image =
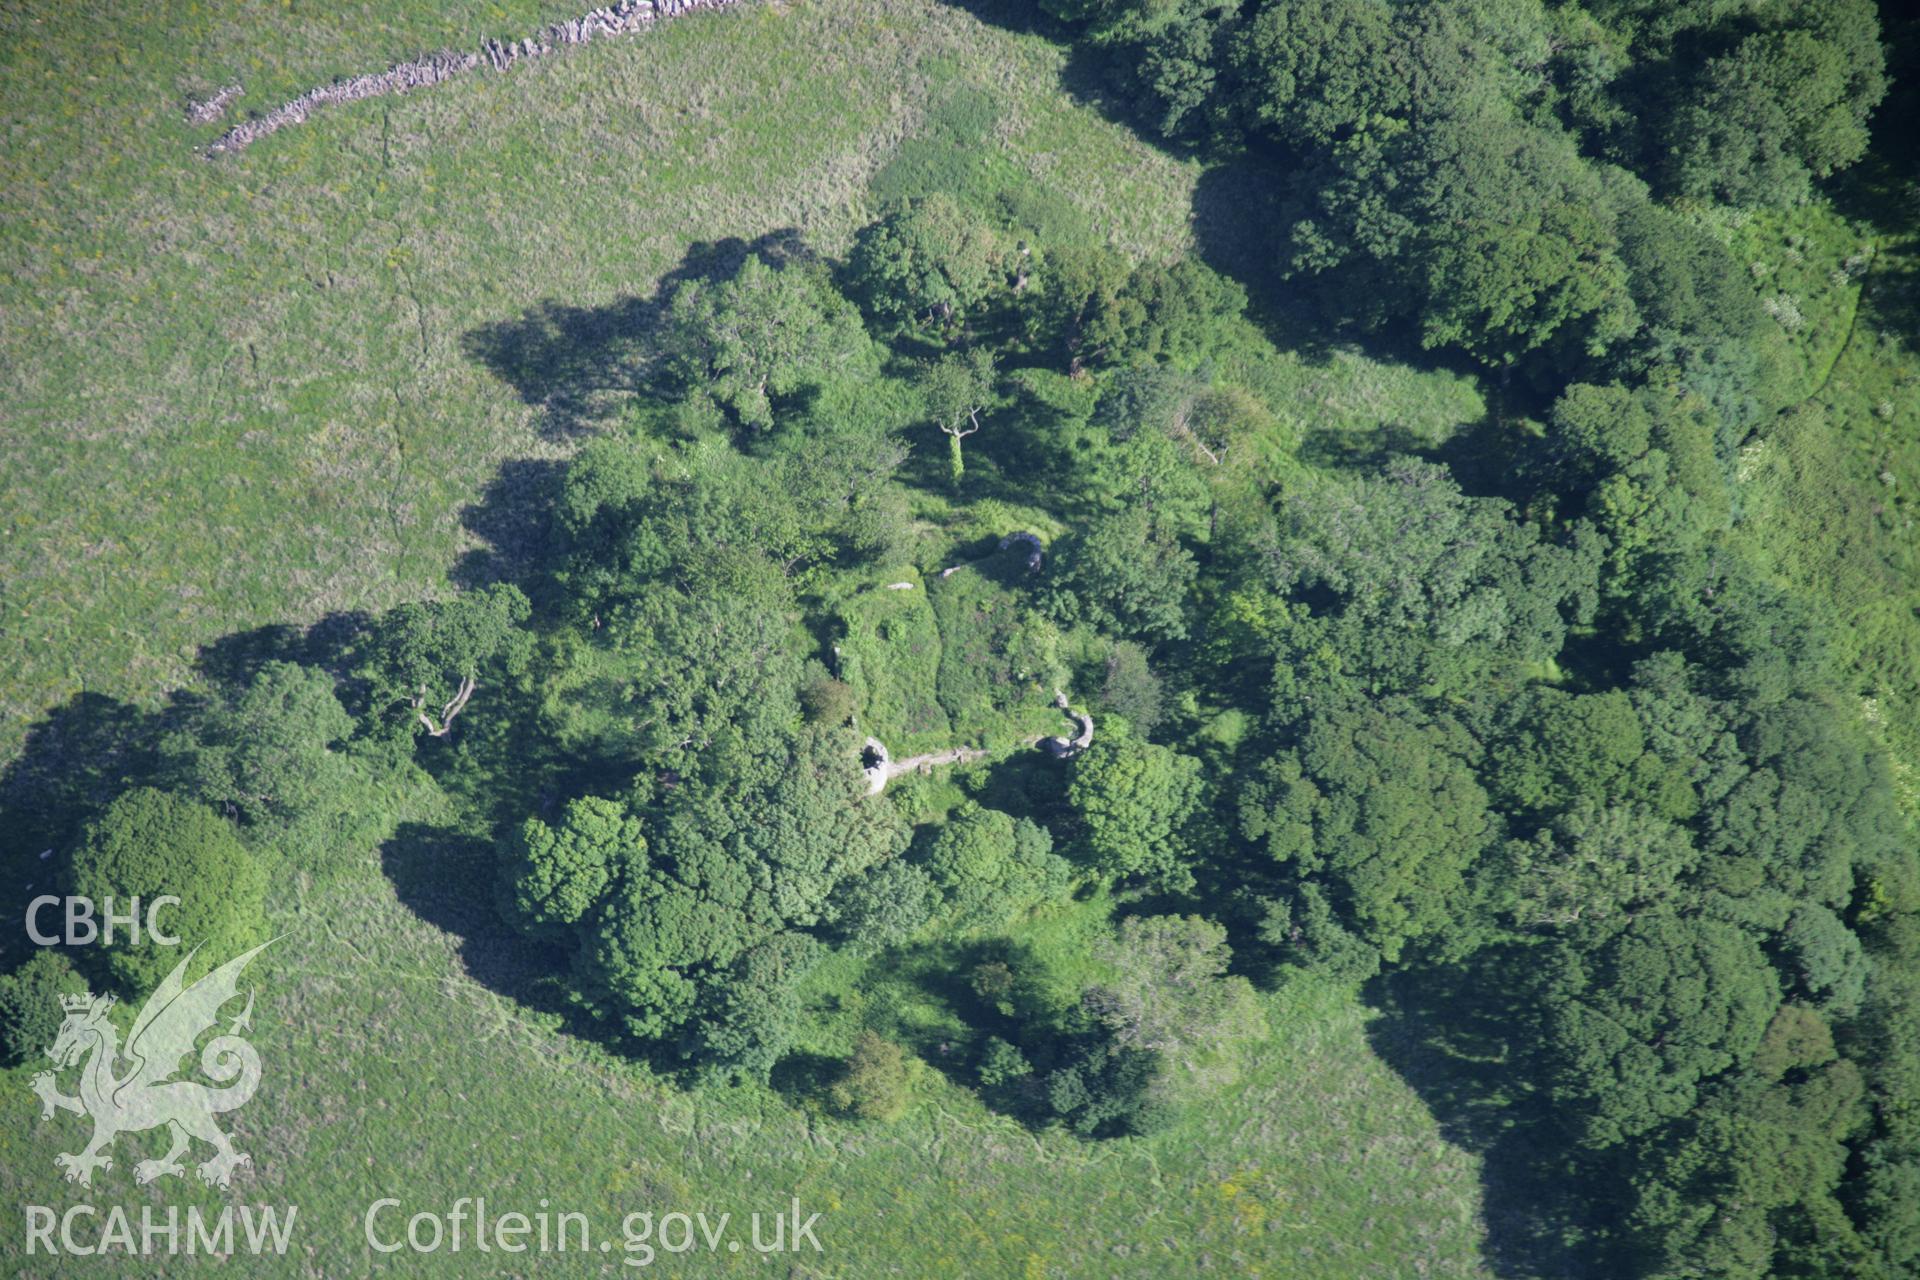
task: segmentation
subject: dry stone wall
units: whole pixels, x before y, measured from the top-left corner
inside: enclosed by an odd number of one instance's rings
[[[443,51],[390,67],[384,72],[353,77],[317,87],[261,115],[237,124],[206,148],[206,155],[237,152],[284,127],[303,122],[319,107],[409,92],[485,67],[504,72],[517,62],[550,54],[557,48],[640,31],[659,21],[698,11],[729,8],[742,0],[616,0],[614,4],[593,10],[579,18],[550,25],[532,37],[510,42],[487,41],[476,51]],[[237,85],[219,94],[221,107],[240,91]]]
[[[239,83],[225,86],[205,99],[190,101],[186,111],[186,119],[193,124],[209,124],[221,117],[230,103],[245,91]]]

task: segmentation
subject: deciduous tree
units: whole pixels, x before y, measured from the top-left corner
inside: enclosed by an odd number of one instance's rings
[[[1603,1149],[1644,1133],[1694,1107],[1702,1084],[1751,1057],[1781,1000],[1778,983],[1757,944],[1737,927],[1715,920],[1662,913],[1646,914],[1590,952],[1573,943],[1562,947],[1544,968],[1540,996],[1548,1030],[1545,1052],[1551,1066],[1552,1092],[1587,1145]]]
[[[1081,841],[1094,868],[1115,880],[1141,877],[1179,884],[1188,876],[1186,826],[1199,808],[1203,787],[1200,762],[1173,749],[1144,741],[1114,723],[1070,764],[1067,798],[1078,820]]]
[[[804,264],[770,265],[758,255],[749,257],[731,279],[688,281],[675,292],[669,304],[665,339],[668,365],[688,386],[711,395],[751,432],[773,429],[775,400],[828,380],[872,372],[872,349],[854,307],[835,292],[822,271]]]
[[[185,954],[184,948],[199,948],[208,966],[222,963],[264,939],[265,870],[240,843],[230,824],[196,800],[150,788],[137,788],[118,797],[84,835],[71,858],[71,888],[103,909],[109,897],[122,910],[136,897],[144,910],[165,895],[179,898],[159,915],[161,926],[180,941],[178,947],[159,944],[143,927],[137,945],[121,931],[103,951],[107,969],[133,992],[150,991]]]
[[[854,294],[870,313],[884,321],[912,325],[925,332],[944,335],[956,331],[1005,285],[1010,256],[1017,256],[995,230],[942,192],[893,208],[858,234],[847,265]]]
[[[509,584],[495,584],[442,602],[403,604],[381,619],[366,650],[364,670],[388,704],[404,707],[410,727],[431,737],[445,737],[480,685],[482,677],[511,676],[523,672],[531,651],[531,635],[520,626],[530,617],[530,604],[519,588]]]

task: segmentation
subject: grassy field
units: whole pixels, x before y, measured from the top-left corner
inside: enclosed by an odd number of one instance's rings
[[[1034,224],[1162,257],[1190,246],[1198,166],[1165,155],[1061,91],[1062,52],[929,0],[759,4],[393,99],[334,109],[217,163],[194,154],[222,128],[183,123],[183,100],[238,78],[257,111],[320,81],[428,50],[523,33],[572,5],[398,1],[323,6],[162,4],[116,14],[111,32],[69,5],[13,4],[0,14],[0,431],[0,762],[12,755],[42,712],[85,691],[148,705],[193,680],[199,648],[232,633],[439,593],[515,554],[528,492],[632,390],[628,323],[701,242],[797,230],[818,250],[837,252],[883,196],[945,182],[1012,196]],[[257,1164],[240,1197],[300,1205],[296,1263],[199,1261],[173,1270],[253,1274],[620,1274],[619,1259],[384,1258],[362,1246],[359,1214],[382,1194],[436,1209],[467,1193],[530,1212],[541,1196],[610,1230],[628,1210],[819,1210],[825,1254],[770,1265],[753,1254],[660,1258],[659,1270],[839,1277],[954,1275],[1482,1276],[1479,1171],[1368,1044],[1368,1014],[1350,994],[1300,987],[1268,1000],[1275,1037],[1216,1104],[1152,1140],[1095,1144],[1029,1132],[928,1067],[904,1122],[862,1129],[820,1115],[794,1092],[687,1093],[574,1033],[537,981],[554,963],[499,935],[472,891],[486,846],[440,834],[448,813],[429,805],[399,839],[323,886],[291,876],[276,889],[279,943],[258,1014],[267,1083],[234,1125]],[[1266,350],[1245,372],[1301,434],[1405,430],[1434,441],[1485,412],[1468,378],[1380,365],[1347,350],[1304,356]],[[51,1160],[80,1137],[71,1116],[41,1127],[22,1070],[0,1075],[0,1199],[71,1204]],[[22,1220],[0,1216],[0,1253],[21,1276],[91,1273],[97,1260],[20,1259]],[[843,1053],[862,1016],[822,989],[817,1053]],[[901,1014],[941,1026],[939,1002],[904,971],[890,988]],[[149,1202],[127,1175],[137,1136],[93,1195],[101,1205]],[[1066,955],[1090,908],[1028,927]],[[950,779],[902,779],[929,811],[952,803]],[[946,742],[903,704],[900,748]],[[14,849],[4,864],[32,877],[36,850]],[[167,1190],[167,1203],[215,1202],[190,1186]],[[1035,733],[1065,727],[1041,704]]]
[[[116,12],[110,31],[85,10],[38,0],[0,10],[0,750],[6,762],[43,712],[86,690],[148,706],[194,679],[199,648],[237,632],[444,592],[517,556],[550,465],[618,411],[636,383],[631,330],[667,276],[716,242],[795,232],[832,254],[885,197],[943,186],[1007,208],[1056,239],[1099,239],[1148,257],[1217,243],[1234,219],[1195,197],[1204,176],[1062,91],[1063,52],[930,0],[771,0],[408,96],[338,108],[216,163],[194,152],[224,127],[185,124],[184,99],[241,80],[240,112],[427,50],[522,34],[576,7],[544,0],[168,3]],[[294,1262],[197,1260],[169,1274],[620,1275],[621,1257],[382,1256],[362,1245],[360,1214],[381,1195],[441,1211],[460,1195],[587,1213],[603,1236],[629,1211],[820,1211],[821,1256],[662,1255],[657,1271],[818,1277],[1029,1276],[1477,1277],[1487,1273],[1483,1172],[1374,1048],[1371,1012],[1348,992],[1297,984],[1264,999],[1273,1035],[1213,1103],[1153,1139],[1087,1144],[997,1117],[941,1069],[964,1026],[945,999],[942,955],[833,960],[818,976],[809,1055],[844,1054],[859,1026],[882,1025],[924,1058],[911,1112],[895,1127],[857,1127],[819,1113],[804,1087],[689,1092],[578,1034],[540,979],[557,965],[499,931],[474,889],[491,855],[426,794],[401,836],[324,885],[290,875],[276,889],[277,944],[257,1015],[267,1080],[233,1127],[257,1163],[233,1198],[300,1206]],[[1742,512],[1783,579],[1833,599],[1869,704],[1912,770],[1916,743],[1912,496],[1919,485],[1911,241],[1822,205],[1723,229],[1761,284],[1796,356],[1801,411],[1750,454]],[[1350,349],[1277,351],[1254,344],[1234,358],[1311,461],[1397,440],[1435,446],[1488,411],[1471,377],[1379,362]],[[883,590],[838,601],[870,704],[897,755],[976,736],[954,626],[986,609],[940,619],[928,593]],[[68,1205],[51,1157],[82,1137],[76,1117],[40,1124],[23,1069],[0,1074],[0,1200]],[[1040,523],[1027,511],[962,509],[929,492],[916,512],[942,547]],[[1106,903],[1097,900],[1021,926],[1013,937],[1072,969]],[[22,1221],[0,1214],[0,1254],[20,1276],[94,1274],[99,1260],[20,1259]],[[153,1140],[135,1135],[92,1196],[99,1205],[161,1203],[127,1173]],[[910,812],[943,812],[963,794],[952,773],[896,783]],[[165,1189],[166,1204],[221,1202],[192,1184]],[[9,849],[0,867],[35,877],[35,849]],[[1042,702],[1032,733],[1065,727]]]
[[[446,1275],[621,1274],[627,1267],[558,1256],[508,1265],[473,1254],[381,1257],[364,1247],[360,1219],[369,1203],[386,1195],[442,1213],[458,1195],[485,1194],[498,1212],[549,1202],[585,1213],[604,1232],[637,1209],[748,1213],[800,1201],[821,1214],[822,1252],[791,1271],[753,1255],[660,1257],[660,1274],[762,1274],[835,1277],[1213,1275],[1275,1277],[1479,1276],[1476,1162],[1440,1137],[1418,1096],[1370,1051],[1364,1011],[1345,994],[1302,987],[1268,1001],[1275,1039],[1218,1101],[1155,1138],[1094,1144],[1030,1131],[989,1111],[934,1069],[923,1070],[912,1111],[894,1128],[851,1126],[763,1090],[686,1094],[565,1031],[560,1018],[498,994],[538,963],[471,915],[457,859],[430,866],[368,866],[322,891],[288,885],[275,923],[289,931],[263,981],[257,1042],[268,1066],[260,1096],[231,1118],[239,1146],[256,1159],[234,1199],[299,1205],[298,1269],[270,1261],[179,1260],[168,1274]],[[59,1181],[51,1157],[84,1136],[72,1115],[42,1125],[20,1069],[0,1077],[0,1200],[63,1206],[76,1194]],[[125,1136],[91,1200],[98,1205],[219,1203],[199,1187],[136,1188],[125,1172],[153,1135]],[[95,1274],[99,1259],[37,1260],[9,1268],[23,1277]],[[825,1017],[819,1051],[844,1051],[859,1017]],[[19,1249],[21,1221],[11,1210],[0,1221],[0,1255]],[[1072,918],[1036,927],[1072,930]]]

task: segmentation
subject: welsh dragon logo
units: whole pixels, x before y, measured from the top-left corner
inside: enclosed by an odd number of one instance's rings
[[[66,1016],[49,1055],[61,1071],[85,1059],[75,1097],[59,1093],[55,1070],[34,1075],[30,1086],[41,1101],[43,1121],[60,1109],[90,1116],[94,1125],[93,1137],[79,1154],[60,1154],[55,1159],[68,1181],[90,1186],[95,1169],[111,1170],[113,1160],[104,1153],[117,1134],[167,1127],[172,1144],[163,1157],[138,1161],[133,1170],[139,1184],[185,1172],[181,1161],[196,1139],[214,1148],[214,1155],[196,1168],[201,1181],[226,1188],[236,1167],[251,1162],[215,1124],[215,1115],[237,1109],[252,1097],[262,1076],[259,1054],[239,1033],[250,1028],[254,994],[224,1033],[210,1040],[199,1055],[199,1068],[215,1085],[179,1078],[182,1060],[193,1052],[196,1040],[217,1022],[221,1007],[236,997],[240,973],[268,943],[238,956],[189,986],[182,979],[194,953],[190,952],[156,988],[134,1021],[123,1050],[109,1017],[113,996],[71,995],[61,997]]]

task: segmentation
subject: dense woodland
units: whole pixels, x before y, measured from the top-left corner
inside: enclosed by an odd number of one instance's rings
[[[936,194],[894,202],[833,259],[788,236],[706,254],[653,299],[643,333],[645,387],[578,450],[542,499],[535,567],[330,631],[175,704],[85,779],[44,779],[36,819],[77,892],[183,894],[182,931],[218,955],[256,934],[269,873],[324,874],[337,851],[391,835],[390,800],[429,773],[497,842],[497,880],[471,884],[524,939],[587,1029],[697,1089],[768,1082],[812,1015],[803,991],[819,965],[992,937],[1009,921],[1105,893],[1116,905],[1100,981],[1062,993],[1019,948],[964,952],[972,1039],[943,1062],[1006,1114],[1110,1142],[1206,1100],[1208,1055],[1266,1034],[1254,992],[1309,972],[1362,985],[1382,1008],[1426,1007],[1476,1069],[1479,1105],[1531,1152],[1538,1247],[1554,1273],[1658,1277],[1895,1277],[1920,1269],[1920,864],[1866,696],[1912,709],[1920,645],[1850,631],[1780,576],[1743,521],[1740,474],[1759,448],[1796,449],[1820,430],[1788,403],[1780,320],[1716,233],[1717,218],[1805,201],[1863,159],[1891,78],[1878,14],[1867,0],[1390,3],[1385,0],[1044,0],[1049,22],[1143,129],[1184,153],[1256,163],[1274,177],[1263,269],[1238,281],[1197,259],[1140,263],[1099,245],[1053,243],[1024,211]],[[1475,369],[1495,401],[1494,421],[1444,452],[1409,447],[1322,466],[1240,358],[1279,295],[1312,305],[1325,333]],[[871,1033],[817,1083],[825,1104],[866,1124],[898,1116],[917,1065],[902,1043]],[[0,983],[10,1048],[48,1039],[46,992],[80,981],[60,954],[43,951]],[[969,747],[983,759],[907,773],[869,795],[867,737],[901,757]],[[106,951],[112,978],[142,989],[173,957],[126,946]],[[1084,751],[1037,745],[1072,728],[1055,695],[1096,725]]]

